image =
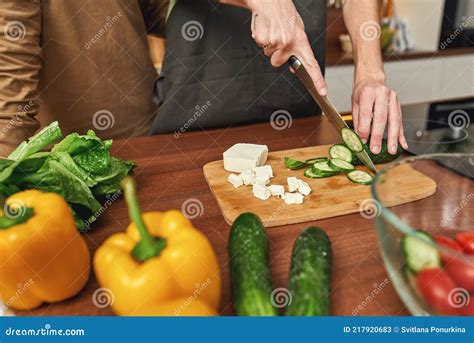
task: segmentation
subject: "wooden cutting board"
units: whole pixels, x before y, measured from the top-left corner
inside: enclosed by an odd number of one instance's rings
[[[339,175],[332,177],[320,179],[309,179],[303,176],[304,169],[295,171],[286,169],[283,161],[285,156],[304,161],[310,158],[322,156],[328,156],[329,145],[274,152],[269,153],[267,164],[272,166],[275,177],[271,179],[271,184],[285,185],[287,190],[287,177],[294,176],[308,182],[312,189],[312,193],[304,198],[304,204],[298,205],[286,205],[282,199],[274,197],[264,201],[252,196],[252,186],[245,186],[235,189],[227,180],[229,173],[224,169],[222,160],[208,163],[204,167],[204,174],[212,192],[227,223],[231,225],[238,215],[245,212],[252,212],[259,216],[266,227],[277,226],[311,221],[359,212],[362,205],[371,200],[370,187],[355,184],[349,181],[345,175]],[[400,186],[399,191],[390,202],[391,206],[398,205],[422,199],[434,194],[436,190],[436,183],[430,178],[406,165],[399,168]],[[368,170],[362,166],[357,166],[358,170]],[[378,170],[382,166],[377,166]]]

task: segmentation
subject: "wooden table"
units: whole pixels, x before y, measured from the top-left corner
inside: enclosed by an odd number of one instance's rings
[[[122,158],[135,160],[139,166],[136,171],[139,188],[139,200],[143,211],[179,209],[187,199],[194,198],[202,202],[204,210],[202,216],[193,220],[194,225],[207,235],[217,254],[222,271],[223,286],[222,290],[221,315],[233,315],[228,267],[227,242],[230,227],[226,224],[204,178],[202,168],[204,164],[222,158],[222,152],[235,143],[242,142],[267,144],[272,151],[334,143],[338,140],[335,130],[321,117],[294,120],[290,128],[280,131],[274,130],[269,123],[227,129],[186,133],[177,138],[172,135],[134,138],[114,142],[112,153]],[[271,270],[274,287],[286,287],[292,246],[294,241],[301,230],[310,225],[316,225],[325,229],[331,239],[334,252],[332,290],[332,314],[337,315],[409,315],[389,281],[380,254],[373,220],[364,219],[359,213],[320,221],[279,227],[269,228]],[[100,309],[92,303],[92,293],[99,287],[93,274],[87,285],[80,294],[69,300],[52,305],[45,305],[33,311],[16,312],[17,315],[112,315],[110,308]],[[124,200],[120,198],[107,209],[92,232],[84,236],[92,253],[111,234],[125,229],[129,222]],[[383,288],[373,297],[373,292],[376,287]]]

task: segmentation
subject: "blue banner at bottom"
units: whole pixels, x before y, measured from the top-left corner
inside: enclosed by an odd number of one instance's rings
[[[228,317],[185,318],[145,317],[1,317],[0,322],[0,342],[173,342],[287,342],[316,342],[320,343],[329,342],[426,342],[463,342],[474,343],[474,317],[278,317],[272,318]]]

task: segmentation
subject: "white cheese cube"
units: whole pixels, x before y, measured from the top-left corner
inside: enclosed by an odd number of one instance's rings
[[[268,148],[266,145],[248,144],[240,143],[234,145],[223,153],[224,169],[231,172],[243,172],[258,166],[263,166],[267,160],[268,152]]]
[[[298,180],[299,185],[298,186],[298,192],[306,196],[310,194],[312,190],[308,183],[304,181],[300,180]]]
[[[286,192],[284,196],[284,202],[289,205],[294,204],[303,204],[304,198],[304,197],[302,194],[298,193],[292,193]]]
[[[253,186],[253,190],[252,191],[254,196],[262,200],[266,200],[270,198],[271,197],[271,193],[269,187],[263,186],[258,184],[254,184]]]
[[[256,167],[252,170],[255,172],[257,178],[258,177],[262,177],[269,176],[267,177],[272,178],[274,177],[272,168],[270,165],[266,165],[264,166]]]
[[[299,180],[295,177],[288,177],[287,180],[289,192],[294,192],[298,190],[299,186]]]
[[[247,185],[252,185],[254,181],[255,177],[255,173],[251,170],[246,170],[248,171],[244,171],[241,175],[241,177],[243,181],[244,185],[249,186]]]
[[[234,188],[238,188],[243,185],[243,181],[241,176],[239,175],[234,174],[230,174],[228,178],[228,182],[230,182],[233,186]]]
[[[272,196],[275,196],[283,198],[284,197],[285,191],[284,186],[280,185],[270,185],[270,191]]]
[[[269,184],[270,182],[270,178],[267,176],[261,176],[259,177],[255,177],[253,181],[253,185],[259,185],[264,186]]]

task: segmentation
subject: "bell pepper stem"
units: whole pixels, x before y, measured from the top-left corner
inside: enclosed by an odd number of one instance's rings
[[[4,229],[8,229],[11,227],[27,222],[30,218],[34,216],[34,212],[33,209],[25,206],[16,207],[12,207],[8,206],[4,206],[4,215],[0,217],[0,230]]]
[[[137,243],[132,251],[132,256],[140,261],[145,261],[151,258],[159,255],[166,245],[166,239],[159,237],[155,237],[150,234],[141,214],[136,193],[136,185],[132,177],[127,177],[122,180],[121,186],[123,190],[128,209],[130,219],[133,221],[140,235],[140,241]]]

